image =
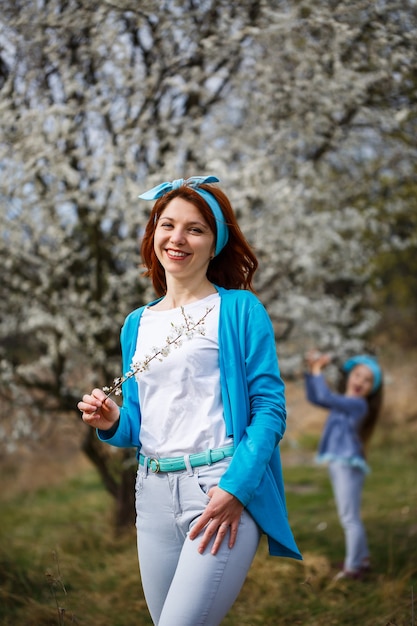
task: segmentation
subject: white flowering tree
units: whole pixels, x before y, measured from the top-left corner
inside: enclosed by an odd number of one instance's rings
[[[126,314],[152,295],[140,275],[139,242],[148,209],[136,196],[154,183],[202,173],[218,175],[261,262],[256,286],[274,321],[283,373],[290,376],[298,373],[304,348],[314,344],[341,354],[362,348],[377,317],[372,300],[373,259],[382,251],[415,245],[417,16],[414,2],[392,0],[340,2],[245,0],[236,4],[225,0],[147,1],[27,0],[23,9],[13,0],[3,0],[0,18],[0,169],[2,279],[0,289],[0,331],[2,408],[0,438],[8,447],[22,437],[40,437],[59,416],[74,414],[79,396],[94,385],[107,385],[120,373],[118,332]],[[106,486],[119,502],[118,523],[128,518],[133,470],[126,462],[130,453],[120,456],[121,465],[113,472],[113,455],[86,429],[84,449],[101,473]]]

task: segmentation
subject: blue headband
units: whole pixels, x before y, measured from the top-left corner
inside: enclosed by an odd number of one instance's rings
[[[214,215],[216,222],[216,229],[217,231],[216,240],[215,257],[219,254],[226,244],[229,237],[229,231],[220,206],[215,197],[205,189],[199,189],[199,186],[206,183],[219,182],[218,178],[214,176],[194,176],[187,179],[178,179],[171,182],[164,182],[138,196],[140,198],[146,200],[156,200],[172,190],[178,189],[184,185],[192,187],[206,202]]]
[[[343,366],[343,370],[348,374],[352,369],[358,365],[364,365],[370,369],[373,375],[373,381],[372,392],[374,392],[380,387],[382,380],[382,374],[381,369],[377,361],[374,357],[366,355],[359,355],[349,359],[345,362]]]

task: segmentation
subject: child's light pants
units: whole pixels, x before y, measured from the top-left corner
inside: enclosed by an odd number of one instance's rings
[[[365,475],[361,469],[337,462],[331,462],[329,465],[329,472],[335,498],[338,513],[345,536],[346,552],[344,566],[344,570],[354,571],[358,571],[363,564],[364,560],[369,559],[369,553],[365,528],[362,522],[360,513],[362,492],[364,483]]]
[[[212,486],[216,485],[230,462],[229,458],[213,464],[178,472],[166,473],[153,473],[139,465],[136,486],[136,497],[138,552],[142,584],[147,604],[154,624],[160,626],[217,626],[233,604],[244,582],[258,546],[261,533],[259,528],[247,511],[243,511],[235,545],[231,550],[228,546],[228,534],[214,557],[210,552],[214,537],[203,554],[197,553],[201,535],[192,541],[188,537],[188,532],[209,501],[206,494]]]

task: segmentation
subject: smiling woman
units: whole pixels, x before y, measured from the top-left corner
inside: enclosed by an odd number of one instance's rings
[[[180,307],[181,302],[169,302],[168,294],[173,296],[180,291],[193,292],[194,299],[198,299],[216,291],[206,277],[207,268],[215,253],[215,236],[209,225],[194,204],[180,197],[175,197],[161,213],[157,221],[154,236],[154,248],[155,254],[165,273],[165,278],[167,285],[167,296],[159,303],[155,305],[155,309]]]
[[[218,181],[216,177],[195,177],[188,179],[187,184],[176,186],[179,181],[171,183],[164,183],[138,197],[148,200],[156,200],[146,227],[141,249],[142,258],[146,267],[145,276],[150,277],[156,292],[158,296],[165,295],[167,290],[166,278],[163,267],[157,260],[154,248],[154,236],[156,225],[166,206],[175,198],[180,198],[189,202],[198,210],[200,218],[208,225],[215,238],[215,248],[214,255],[207,269],[207,278],[211,283],[219,285],[229,289],[246,289],[253,290],[252,281],[258,265],[257,259],[245,238],[240,228],[228,198],[221,189],[209,183]],[[198,179],[198,185],[193,184]]]
[[[139,462],[136,486],[137,542],[142,585],[153,622],[159,626],[219,625],[239,593],[256,552],[262,532],[267,535],[271,555],[302,559],[288,523],[278,442],[283,438],[286,422],[284,387],[277,361],[274,332],[268,314],[252,290],[252,280],[258,262],[239,227],[227,196],[213,183],[219,179],[209,176],[163,183],[139,197],[156,200],[145,230],[141,251],[147,274],[151,279],[159,299],[132,312],[125,321],[121,335],[124,375],[117,387],[123,386],[123,407],[119,407],[103,390],[95,389],[78,404],[86,423],[98,429],[99,438],[112,445],[137,448]]]

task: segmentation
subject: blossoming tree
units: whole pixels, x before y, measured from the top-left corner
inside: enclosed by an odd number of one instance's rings
[[[201,173],[218,174],[261,261],[256,286],[274,321],[283,374],[297,376],[304,350],[313,344],[341,355],[362,348],[377,318],[370,286],[373,260],[380,250],[415,245],[416,217],[410,210],[410,200],[416,192],[416,102],[415,89],[417,21],[414,3],[392,0],[347,2],[243,1],[209,0],[203,3],[148,0],[137,5],[127,1],[27,0],[23,12],[13,0],[3,0],[0,18],[0,167],[2,281],[0,288],[0,328],[2,416],[0,439],[9,447],[22,436],[41,436],[58,416],[74,414],[79,396],[94,385],[104,386],[120,372],[118,332],[126,314],[152,295],[140,276],[139,241],[148,208],[136,198],[141,191],[159,182]],[[118,523],[128,519],[132,468],[121,465],[117,477],[109,468],[108,454],[87,429],[83,448],[97,466],[108,489],[119,501]]]

